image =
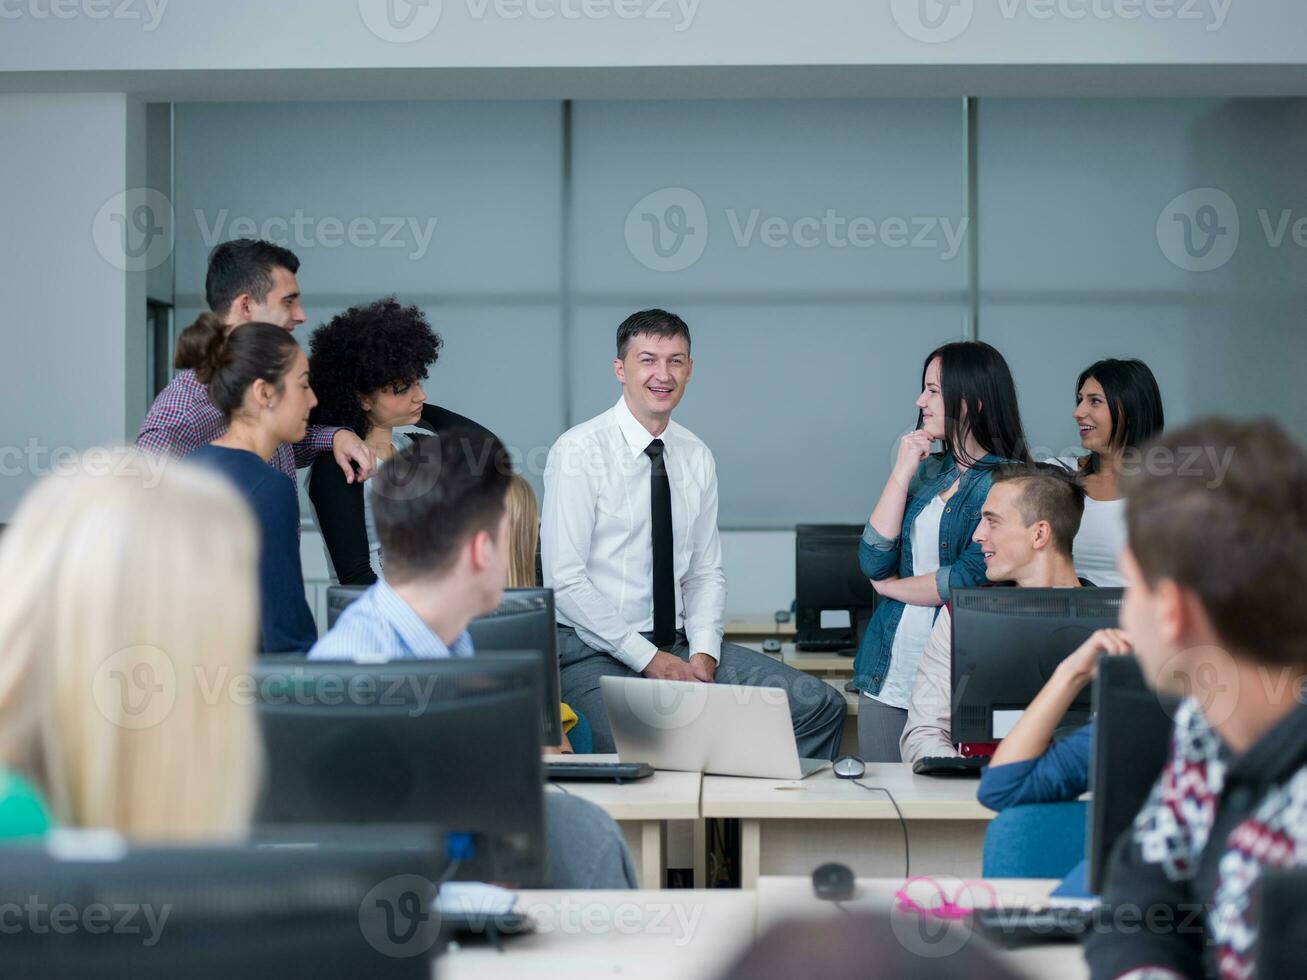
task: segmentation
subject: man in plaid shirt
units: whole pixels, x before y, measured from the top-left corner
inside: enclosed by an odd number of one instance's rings
[[[206,299],[211,310],[233,327],[248,322],[268,322],[290,331],[305,321],[296,274],[300,262],[291,250],[263,241],[241,239],[220,244],[211,254],[206,280]],[[206,388],[190,369],[180,371],[156,398],[136,437],[136,446],[152,453],[182,458],[221,435],[227,428],[226,420],[210,400]],[[368,480],[375,467],[375,455],[350,429],[309,425],[304,439],[295,444],[280,444],[269,463],[294,482],[297,468],[309,466],[319,453],[331,451],[349,482]]]

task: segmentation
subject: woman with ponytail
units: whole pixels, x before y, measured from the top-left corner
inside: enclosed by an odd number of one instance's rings
[[[280,444],[293,444],[304,437],[309,413],[317,402],[309,383],[308,360],[290,333],[269,323],[244,323],[228,333],[221,318],[204,314],[179,337],[176,359],[178,368],[192,368],[228,424],[227,431],[189,457],[219,471],[243,494],[257,518],[261,541],[259,564],[261,650],[266,653],[306,652],[317,639],[317,630],[305,597],[299,550],[299,510],[296,484],[268,464]]]

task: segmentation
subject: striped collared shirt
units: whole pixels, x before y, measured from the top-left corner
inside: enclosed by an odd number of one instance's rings
[[[320,638],[309,653],[309,660],[358,660],[379,661],[401,659],[437,659],[472,656],[474,652],[470,635],[465,630],[449,648],[422,620],[417,613],[380,577],[367,591],[345,609],[332,629]]]

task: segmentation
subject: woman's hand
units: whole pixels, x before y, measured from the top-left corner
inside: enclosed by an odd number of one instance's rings
[[[929,455],[933,440],[929,433],[922,429],[918,429],[904,435],[900,440],[893,473],[905,486],[915,473],[920,465]]]

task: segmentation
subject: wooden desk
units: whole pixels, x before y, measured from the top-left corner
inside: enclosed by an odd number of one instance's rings
[[[895,910],[894,894],[902,885],[902,878],[885,879],[858,879],[855,898],[841,904],[847,909],[882,912],[891,916],[894,932],[911,950],[927,957],[945,955],[972,942],[981,942],[964,922],[954,923],[948,932],[923,932],[907,917],[916,915]],[[791,919],[844,915],[835,907],[814,897],[810,877],[761,877],[757,884],[757,922],[759,938],[779,922]],[[998,957],[1017,972],[1042,980],[1051,977],[1067,980],[1088,978],[1089,972],[1079,944],[1056,944],[1030,947],[1013,951],[997,951]],[[1050,880],[990,879],[989,883],[996,893],[1000,904],[1014,907],[1042,905],[1057,882]],[[944,885],[958,885],[956,881],[944,881]],[[926,948],[913,948],[924,943]]]
[[[723,623],[724,641],[745,644],[771,637],[778,637],[784,640],[792,639],[796,631],[793,617],[787,622],[777,624],[772,613],[760,613],[739,616]]]
[[[715,776],[703,777],[701,812],[705,818],[738,818],[741,823],[741,886],[752,889],[761,874],[809,874],[818,864],[840,860],[862,877],[902,876],[904,867],[903,839],[897,813],[887,794],[864,787],[883,787],[893,794],[907,826],[911,853],[910,874],[949,874],[966,877],[979,877],[984,831],[994,814],[975,800],[976,779],[945,779],[914,775],[906,764],[871,764],[859,784],[837,778],[829,768],[800,781]]]
[[[673,891],[579,892],[539,891],[521,893],[517,907],[537,921],[536,933],[508,938],[502,954],[488,947],[470,946],[452,951],[436,959],[435,974],[442,980],[522,980],[526,978],[564,977],[573,980],[620,977],[624,980],[709,980],[720,975],[754,941],[756,901],[754,893],[728,890],[677,890]]]
[[[692,821],[694,828],[694,878],[696,887],[706,886],[705,850],[706,842],[699,807],[702,776],[697,773],[658,771],[652,776],[622,784],[604,781],[568,781],[552,785],[548,792],[558,792],[559,785],[570,794],[586,799],[603,809],[621,828],[635,863],[642,888],[661,888],[666,878],[665,839],[668,821]],[[617,761],[617,754],[547,755],[545,761],[586,761],[609,762]]]

